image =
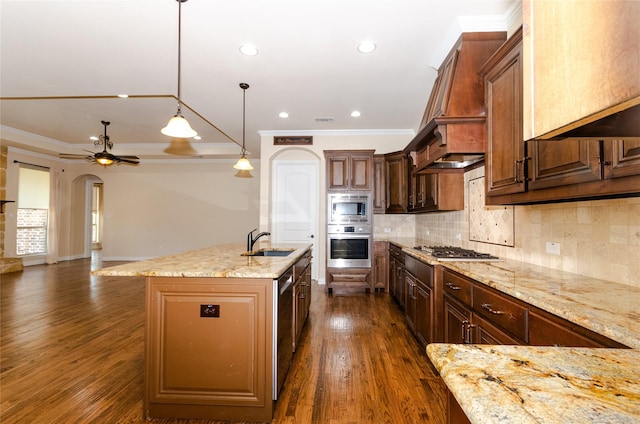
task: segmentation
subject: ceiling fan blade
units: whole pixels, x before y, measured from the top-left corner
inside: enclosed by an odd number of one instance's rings
[[[128,159],[124,157],[115,157],[115,161],[118,163],[124,163],[134,165],[138,165],[140,161],[136,160]]]
[[[122,155],[117,157],[121,158],[135,160],[139,160],[139,157],[132,155]]]
[[[86,159],[92,156],[90,156],[79,154],[72,154],[60,153],[59,156],[60,158],[71,159]]]

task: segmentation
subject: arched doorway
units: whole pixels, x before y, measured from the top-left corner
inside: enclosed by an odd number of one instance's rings
[[[103,180],[95,175],[89,174],[84,174],[75,178],[72,182],[71,225],[71,250],[72,256],[86,258],[92,257],[92,252],[102,248],[103,222],[103,212],[104,208],[103,201]]]

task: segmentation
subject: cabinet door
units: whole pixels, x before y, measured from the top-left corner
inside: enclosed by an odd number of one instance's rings
[[[373,267],[372,289],[378,291],[376,290],[388,291],[388,277],[389,273],[388,268],[389,264],[387,242],[374,242]]]
[[[351,154],[350,161],[350,166],[349,187],[351,190],[364,191],[371,190],[372,182],[373,156],[370,154]]]
[[[537,140],[532,140],[527,143],[532,159],[529,186],[531,190],[595,181],[601,179],[600,170],[600,144],[598,140],[586,139],[566,139],[561,141]]]
[[[406,213],[408,205],[408,172],[406,155],[402,152],[398,152],[391,154],[385,155],[386,175],[386,213]]]
[[[416,335],[423,345],[425,346],[433,341],[432,333],[432,324],[433,320],[432,313],[432,289],[418,282],[416,294],[416,307],[415,330]]]
[[[640,175],[640,138],[627,138],[629,139],[609,140],[604,140],[605,178],[613,178]]]
[[[468,343],[468,337],[467,333],[468,327],[471,321],[471,310],[457,302],[446,296],[444,296],[444,343]]]
[[[487,154],[485,159],[487,196],[525,192],[525,147],[522,131],[522,33],[520,29],[503,47],[507,52],[500,51],[496,54],[504,55],[499,62],[488,71],[485,77],[485,95],[487,122]]]
[[[373,161],[373,193],[372,206],[374,214],[384,214],[387,209],[387,205],[388,201],[387,196],[388,187],[386,169],[386,164],[385,157],[381,155],[375,155]]]
[[[416,281],[414,276],[409,273],[405,271],[405,315],[406,320],[408,325],[411,330],[415,332],[416,310]]]
[[[349,187],[349,154],[335,154],[327,158],[327,173],[328,183],[327,190],[347,190]]]

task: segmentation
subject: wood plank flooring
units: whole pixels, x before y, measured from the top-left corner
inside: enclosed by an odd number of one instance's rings
[[[0,275],[0,422],[7,424],[125,423],[194,424],[214,423],[209,421],[169,419],[146,420],[142,417],[144,321],[144,278],[91,277],[90,269],[103,266],[99,260],[82,259],[58,264],[26,267],[23,272]],[[322,287],[314,284],[312,306],[299,348],[277,404],[273,423],[299,424],[308,423],[336,424],[357,423],[445,423],[446,390],[442,382],[433,370],[425,353],[407,329],[402,315],[388,294],[325,294]]]

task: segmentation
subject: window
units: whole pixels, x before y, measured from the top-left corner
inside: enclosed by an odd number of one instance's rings
[[[98,248],[102,240],[102,196],[103,184],[99,183],[94,183],[92,189],[92,243],[94,248]]]
[[[49,171],[20,166],[19,173],[16,248],[16,255],[45,254],[47,250],[47,233],[49,209]]]

